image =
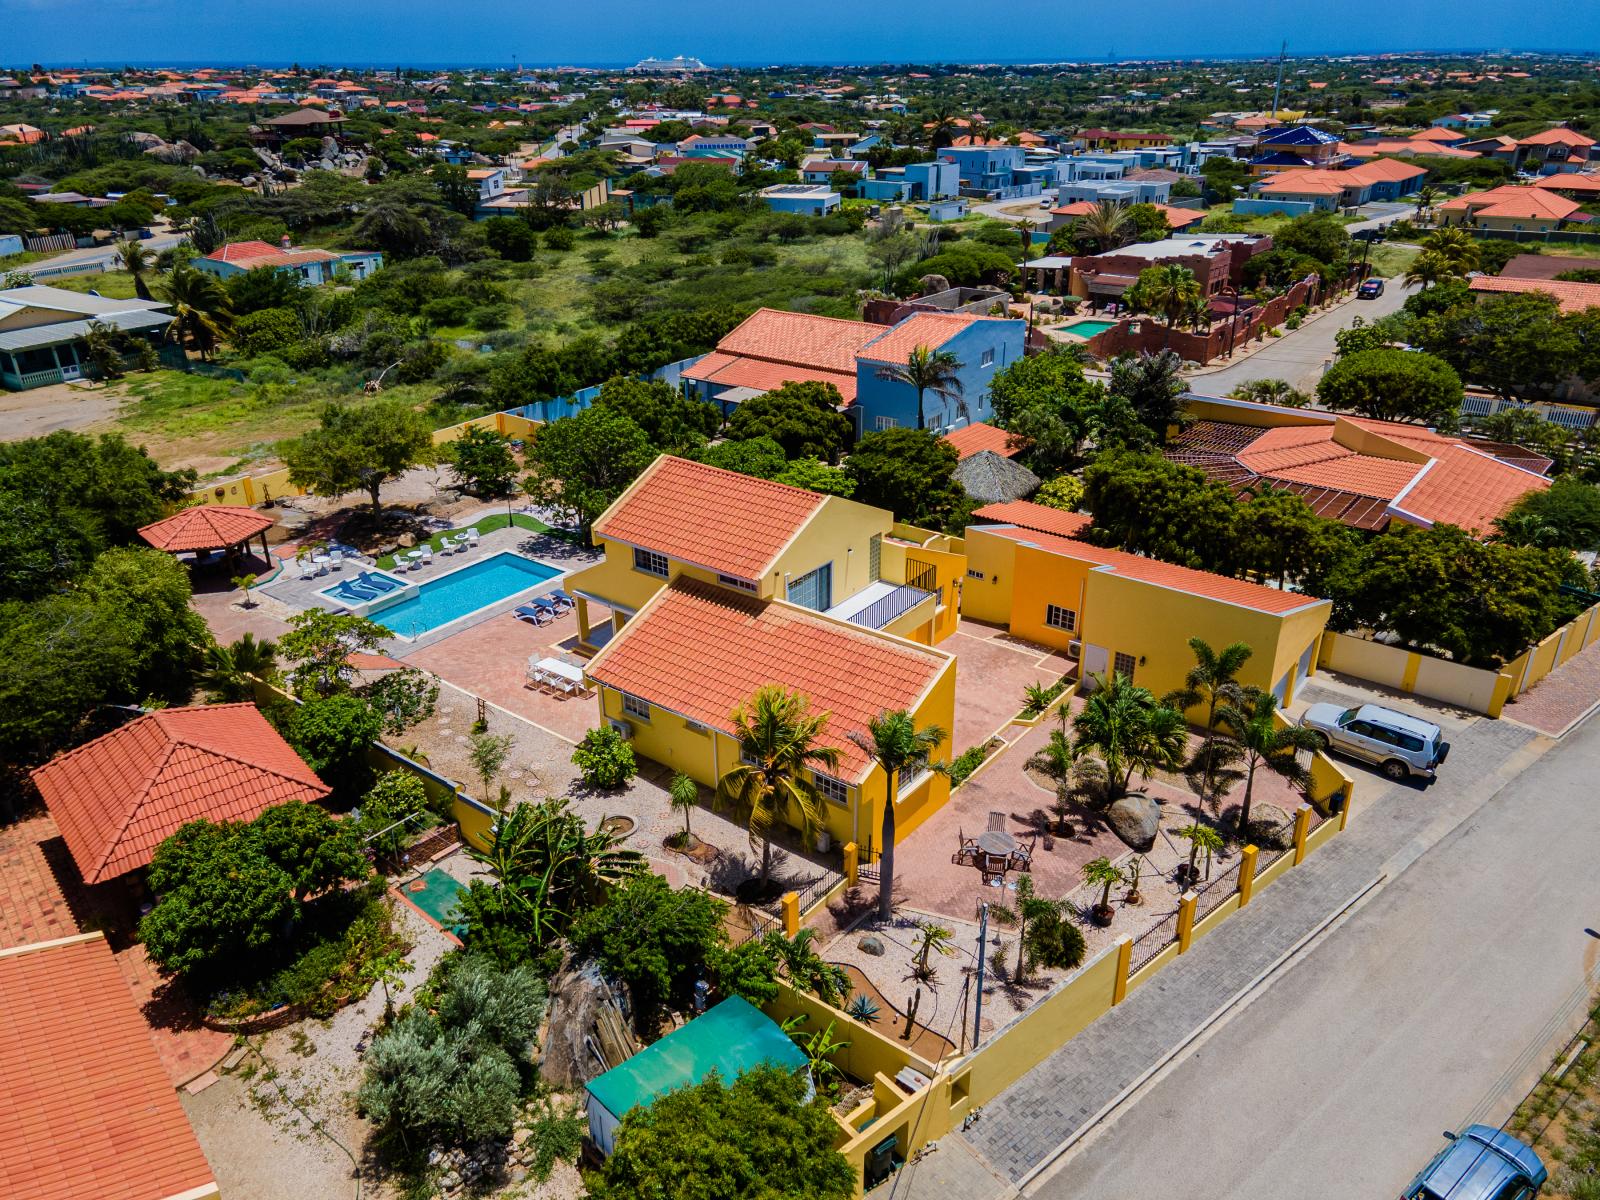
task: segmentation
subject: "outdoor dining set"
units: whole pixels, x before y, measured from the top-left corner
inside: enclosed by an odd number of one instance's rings
[[[330,542],[323,548],[318,549],[306,556],[297,558],[300,579],[305,580],[341,570],[344,563],[348,561],[362,563],[371,562],[354,547],[340,543]]]
[[[983,884],[1002,887],[1007,873],[1014,871],[1023,872],[1030,870],[1033,845],[1022,846],[1014,835],[1005,828],[1008,814],[1004,812],[989,812],[988,827],[975,838],[967,838],[963,831],[958,831],[958,850],[952,855],[952,862],[958,865],[971,865],[980,868]]]
[[[527,677],[524,686],[563,697],[587,694],[588,687],[582,668],[557,658],[530,656],[527,669]]]
[[[417,571],[432,563],[435,557],[431,546],[426,543],[413,549],[396,552],[394,556],[394,569],[399,572]],[[476,527],[471,527],[454,536],[440,536],[438,550],[440,556],[450,556],[463,553],[479,544],[481,535]]]

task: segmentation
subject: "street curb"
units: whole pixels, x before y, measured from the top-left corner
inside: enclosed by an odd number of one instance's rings
[[[1352,895],[1235,993],[1179,1042],[1129,1084],[1044,1158],[1014,1183],[1014,1195],[1025,1196],[1031,1184],[1057,1163],[1081,1140],[1100,1125],[1144,1086],[1232,1011],[1246,996],[1259,987],[1315,939],[1345,916],[1389,877],[1381,874]]]

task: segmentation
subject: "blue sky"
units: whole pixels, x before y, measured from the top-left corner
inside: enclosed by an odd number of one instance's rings
[[[928,0],[903,8],[868,7],[857,0],[757,0],[738,3],[677,0],[586,0],[582,3],[454,0],[0,0],[0,63],[261,61],[348,62],[600,63],[679,53],[698,55],[709,62],[979,61],[1270,53],[1284,37],[1298,53],[1467,47],[1583,50],[1600,47],[1600,1],[1584,0],[1262,0],[1233,5],[1211,0],[1144,0],[1141,4],[1009,0],[995,7],[966,0]]]

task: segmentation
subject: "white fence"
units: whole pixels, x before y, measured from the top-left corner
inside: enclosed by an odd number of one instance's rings
[[[1513,400],[1468,393],[1462,401],[1461,412],[1463,416],[1491,416],[1510,410],[1527,409],[1547,422],[1572,430],[1589,429],[1595,422],[1597,414],[1595,409],[1577,406],[1542,402],[1526,404]]]

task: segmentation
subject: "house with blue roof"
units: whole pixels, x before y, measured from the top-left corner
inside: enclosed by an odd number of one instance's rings
[[[1334,135],[1310,125],[1290,125],[1266,131],[1258,139],[1254,156],[1250,160],[1251,171],[1256,174],[1295,168],[1322,168],[1335,166],[1345,161],[1349,156],[1340,149],[1340,140]]]

